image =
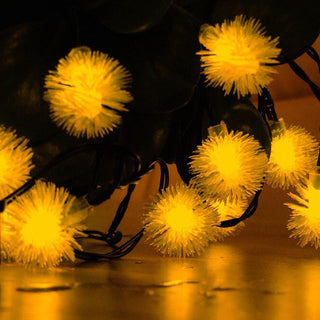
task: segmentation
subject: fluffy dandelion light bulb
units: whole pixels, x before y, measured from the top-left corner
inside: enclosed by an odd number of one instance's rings
[[[12,223],[12,219],[9,218],[6,212],[2,212],[1,214],[0,212],[0,264],[2,259],[8,260],[11,258],[12,246],[13,245],[15,240],[14,238],[14,234],[11,229],[11,225],[10,220]]]
[[[265,34],[266,32],[259,21],[253,18],[246,19],[243,15],[235,17],[234,21],[225,20],[221,25],[217,24],[213,26],[206,24],[201,27],[199,39],[200,43],[206,48],[198,53],[201,57],[201,61],[208,84],[216,87],[220,86],[224,90],[225,94],[236,93],[238,97],[250,94],[260,93],[262,88],[268,85],[272,81],[271,74],[277,71],[269,64],[274,64],[278,63],[277,58],[282,50],[277,48],[278,42],[278,38],[273,39]]]
[[[127,89],[130,84],[131,78],[129,71],[116,60],[103,53],[96,51],[92,51],[87,47],[78,47],[71,50],[69,54],[60,60],[55,70],[49,72],[45,79],[45,85],[46,91],[44,97],[48,102],[49,100],[52,119],[66,130],[68,134],[78,137],[95,138],[103,136],[121,124],[122,119],[121,113],[128,110],[125,105],[130,103],[133,99]]]
[[[228,199],[224,201],[217,199],[210,202],[210,207],[214,210],[216,210],[219,215],[220,222],[231,219],[238,218],[244,213],[248,205],[247,201],[243,199],[232,200]],[[210,241],[221,241],[225,238],[233,234],[239,230],[244,227],[244,223],[240,221],[236,226],[224,228],[220,227],[213,227],[210,234]]]
[[[207,209],[196,190],[193,186],[187,186],[179,183],[178,185],[169,187],[164,191],[156,196],[156,200],[151,204],[148,211],[144,216],[145,235],[151,241],[151,245],[155,247],[158,251],[165,255],[181,257],[199,255],[208,244],[210,230],[213,225],[218,225],[218,216]]]
[[[18,137],[15,131],[8,129],[3,126],[0,126],[0,199],[2,199],[18,188],[22,186],[26,182],[30,176],[30,172],[33,166],[32,163],[32,158],[33,154],[32,149],[27,147],[28,140],[23,137]]]
[[[74,261],[74,248],[81,250],[81,247],[74,238],[75,235],[82,235],[81,230],[85,229],[81,222],[86,216],[87,208],[83,201],[71,195],[63,188],[58,188],[52,183],[37,181],[34,187],[19,197],[7,206],[5,212],[8,216],[8,220],[7,224],[11,226],[12,233],[14,233],[14,245],[11,249],[13,258],[18,262],[29,265],[37,265],[41,267],[50,267],[58,265],[65,258]]]
[[[279,119],[279,122],[274,127],[272,131],[272,144],[271,153],[268,166],[267,178],[266,180],[271,186],[286,189],[293,186],[306,183],[307,179],[308,173],[314,169],[316,165],[319,145],[315,138],[302,128],[295,126],[286,127],[283,119]]]
[[[300,186],[297,190],[298,194],[288,193],[297,203],[285,203],[292,211],[287,227],[291,232],[290,237],[297,238],[299,243],[302,247],[308,244],[313,245],[317,250],[320,246],[320,169],[318,166],[318,172],[310,175],[311,177],[306,186]]]
[[[190,167],[191,171],[194,175],[194,181],[204,193],[208,197],[218,197],[222,200],[231,200],[244,198],[253,194],[257,191],[262,188],[262,182],[265,175],[268,160],[265,152],[261,147],[259,143],[253,136],[239,132],[228,132],[227,128],[223,120],[221,124],[214,127],[210,127],[208,138],[201,143],[191,158]]]

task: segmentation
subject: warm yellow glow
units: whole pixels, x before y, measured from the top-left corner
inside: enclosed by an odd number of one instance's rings
[[[272,145],[273,159],[274,161],[282,170],[291,172],[296,166],[295,152],[294,147],[294,143],[292,138],[287,136],[284,136],[280,139],[275,139],[274,143]]]
[[[220,86],[225,92],[225,94],[236,93],[238,97],[250,94],[260,93],[262,88],[267,86],[272,80],[270,74],[277,72],[269,65],[278,63],[277,58],[282,50],[277,48],[278,42],[278,38],[272,40],[271,37],[266,36],[266,32],[259,21],[253,18],[247,19],[242,15],[236,16],[233,21],[226,20],[220,25],[211,26],[206,24],[201,27],[199,39],[200,43],[206,48],[198,53],[201,57],[201,60],[208,83],[215,87]]]
[[[226,201],[216,200],[209,202],[212,209],[218,212],[220,218],[220,222],[222,221],[240,217],[245,211],[248,205],[247,201],[243,199],[233,200],[227,199]],[[210,236],[210,241],[222,241],[224,238],[234,234],[242,228],[244,227],[244,223],[242,222],[233,227],[223,228],[217,227],[213,227]]]
[[[32,155],[33,157],[32,149],[27,147],[28,140],[23,137],[18,137],[15,131],[8,129],[7,130],[4,126],[0,126],[0,199],[2,199],[23,185],[27,181],[30,176],[30,172],[33,166],[32,163]]]
[[[178,199],[173,205],[172,209],[167,212],[166,214],[166,218],[168,226],[170,229],[178,233],[182,233],[187,232],[192,229],[196,227],[197,221],[194,215],[194,213],[193,209],[188,207],[182,200]]]
[[[60,226],[59,217],[53,212],[44,207],[39,207],[30,217],[22,228],[21,231],[21,235],[23,240],[26,245],[30,245],[39,248],[44,248],[55,242],[59,241],[60,235]]]
[[[80,222],[86,217],[87,211],[87,207],[84,201],[72,196],[63,188],[58,188],[52,183],[47,183],[38,181],[33,188],[8,205],[5,212],[8,218],[6,224],[11,233],[10,254],[12,258],[18,262],[46,267],[55,266],[61,262],[63,258],[75,260],[73,248],[81,249],[81,247],[74,238],[75,235],[80,234],[84,227]]]
[[[14,233],[11,231],[8,216],[5,211],[4,213],[0,213],[0,262],[3,260],[10,260],[11,258],[10,254],[12,245],[14,240],[13,239]]]
[[[164,192],[156,196],[156,198],[150,206],[148,211],[144,216],[145,234],[147,239],[151,240],[151,244],[161,253],[167,255],[180,257],[197,255],[201,253],[208,244],[209,237],[208,235],[212,226],[218,224],[218,218],[217,213],[209,210],[208,209],[194,187],[181,184],[170,187]]]
[[[298,203],[285,203],[292,211],[288,224],[288,229],[292,231],[290,237],[298,238],[299,243],[302,247],[309,244],[315,247],[316,249],[320,247],[320,189],[315,188],[310,182],[305,186],[300,187],[296,190],[298,191],[298,195],[291,193],[288,194]]]
[[[71,50],[69,54],[64,58],[60,59],[59,63],[54,71],[50,71],[45,80],[45,99],[49,102],[53,120],[60,126],[61,126],[71,135],[90,138],[101,137],[121,124],[121,113],[129,110],[124,106],[132,101],[132,97],[127,90],[130,83],[130,73],[116,60],[105,54],[98,51],[92,51],[87,47],[79,47]]]
[[[231,186],[237,184],[242,175],[241,168],[241,155],[240,144],[236,143],[230,139],[222,139],[220,143],[216,145],[214,151],[209,154],[210,159],[209,166],[216,166],[217,170],[220,174],[222,179]]]
[[[315,169],[318,153],[319,145],[315,138],[302,128],[296,126],[292,126],[286,129],[284,126],[282,118],[280,120],[283,127],[281,131],[273,130],[272,148],[268,166],[267,177],[267,182],[274,187],[278,187],[284,189],[306,183],[309,172]]]
[[[198,187],[205,193],[208,198],[217,197],[223,200],[230,199],[230,200],[243,198],[251,195],[261,188],[267,165],[267,155],[260,146],[259,142],[252,136],[239,132],[236,133],[223,130],[217,133],[213,131],[209,132],[208,138],[202,142],[195,152],[190,163],[192,173],[195,174],[194,180]]]

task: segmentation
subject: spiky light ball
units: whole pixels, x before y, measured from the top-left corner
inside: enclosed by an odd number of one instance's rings
[[[81,250],[81,246],[76,241],[74,235],[84,235],[80,232],[85,228],[80,222],[87,216],[87,207],[83,200],[78,199],[63,188],[56,187],[53,183],[49,183],[38,181],[35,186],[8,205],[5,211],[8,216],[7,224],[10,226],[12,234],[14,234],[11,254],[15,261],[28,265],[37,265],[41,267],[50,267],[58,265],[65,258],[74,261],[75,257],[73,248]]]
[[[202,142],[191,157],[190,167],[191,171],[194,175],[194,181],[207,197],[219,197],[221,200],[246,198],[262,188],[262,184],[266,169],[268,160],[265,152],[261,147],[258,141],[252,135],[231,131],[229,134],[226,130],[219,133],[218,134],[211,130],[207,139]]]
[[[27,147],[28,140],[23,137],[19,137],[14,130],[8,129],[3,126],[0,126],[0,199],[2,199],[23,185],[27,181],[30,176],[30,172],[33,167],[32,160],[33,153],[31,148]]]
[[[239,218],[245,211],[247,209],[248,203],[245,199],[232,200],[228,199],[224,201],[218,200],[210,201],[210,207],[218,212],[220,221],[219,222],[236,218]],[[210,234],[210,241],[221,241],[225,238],[229,236],[234,234],[243,228],[245,223],[241,222],[236,225],[237,226],[223,228],[221,227],[213,227]]]
[[[200,43],[206,48],[200,52],[202,65],[208,84],[216,87],[220,86],[224,90],[225,94],[234,93],[239,97],[249,94],[261,93],[261,89],[269,84],[272,81],[271,74],[277,71],[269,64],[274,64],[278,63],[277,58],[282,50],[277,48],[278,42],[278,38],[272,39],[266,33],[259,20],[252,18],[247,19],[245,16],[241,15],[235,17],[234,21],[225,20],[221,25],[217,24],[213,26],[205,24],[201,27],[199,39]]]
[[[6,212],[2,212],[1,214],[0,212],[0,262],[3,260],[9,260],[11,257],[12,247],[14,244],[15,239],[14,238],[14,234],[11,229],[10,224],[10,220]]]
[[[44,97],[48,102],[49,100],[52,119],[60,126],[66,130],[68,134],[78,137],[94,138],[103,136],[121,124],[122,118],[121,113],[128,110],[125,106],[133,100],[131,95],[127,90],[130,84],[131,78],[129,71],[116,60],[105,54],[98,51],[92,51],[87,47],[78,47],[71,50],[69,54],[60,60],[55,70],[49,72],[45,79],[45,85],[46,91]]]
[[[314,169],[316,165],[318,153],[319,145],[315,137],[311,135],[304,129],[297,126],[291,126],[287,128],[277,129],[272,131],[272,144],[271,153],[269,161],[266,181],[273,187],[278,187],[284,189],[306,183],[308,177],[308,173]]]
[[[313,245],[317,250],[320,246],[320,188],[315,188],[310,182],[305,186],[300,186],[297,190],[298,194],[289,193],[290,197],[298,203],[285,203],[292,211],[287,227],[291,232],[290,237],[297,238],[299,245],[303,247],[308,244]]]
[[[216,212],[208,210],[206,206],[196,190],[193,186],[187,186],[179,183],[178,185],[169,187],[163,192],[158,194],[153,202],[149,207],[147,212],[144,216],[145,236],[151,241],[151,245],[164,255],[181,257],[199,255],[208,244],[210,230],[213,225],[217,225],[218,219]]]

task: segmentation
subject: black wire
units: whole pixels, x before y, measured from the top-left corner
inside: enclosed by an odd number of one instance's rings
[[[23,185],[7,196],[0,201],[0,213],[4,210],[6,205],[11,202],[14,198],[22,194],[27,191],[35,184],[36,180],[40,179],[44,174],[46,172],[50,170],[62,162],[75,155],[79,153],[95,150],[98,151],[98,150],[105,151],[126,153],[134,159],[136,160],[136,173],[140,168],[140,162],[138,157],[133,153],[126,149],[121,146],[115,145],[95,145],[89,144],[87,145],[83,145],[67,151],[62,153],[51,160],[48,165],[44,167],[44,168],[28,181]]]
[[[126,255],[132,251],[141,239],[143,235],[144,229],[141,229],[140,231],[127,241],[119,247],[113,246],[113,250],[107,253],[97,253],[75,250],[75,254],[78,259],[94,261],[100,260],[113,259],[117,259],[122,257]],[[98,231],[92,230],[85,232],[88,234],[88,238],[97,240],[102,241],[110,245],[110,237],[117,232],[116,230],[122,219],[125,213],[129,203],[132,194],[135,188],[135,184],[130,184],[126,195],[120,204],[114,219],[111,225],[107,234]],[[157,158],[149,165],[148,170],[154,167],[155,164],[158,163],[160,167],[161,173],[160,175],[159,192],[161,192],[166,189],[169,185],[169,171],[166,163],[161,158]]]
[[[267,88],[263,88],[261,94],[259,94],[258,99],[258,109],[260,113],[267,124],[267,120],[278,121],[278,117],[276,113],[273,100],[269,91]]]
[[[292,61],[288,63],[292,70],[303,80],[307,83],[318,100],[320,101],[320,87],[317,86],[308,76],[303,70],[296,62]]]
[[[258,191],[257,191],[254,197],[249,205],[243,214],[238,218],[227,220],[222,221],[218,227],[226,228],[228,227],[232,227],[243,221],[248,218],[252,216],[256,210],[257,209],[259,197],[261,193],[262,189]]]
[[[164,190],[166,190],[169,185],[169,172],[166,162],[159,158],[155,160],[157,161],[160,166],[161,172],[161,174],[159,188],[159,192],[161,192]]]
[[[311,46],[309,46],[306,51],[307,54],[317,63],[319,71],[320,73],[320,58],[316,50]]]
[[[118,208],[115,216],[111,224],[107,234],[109,236],[113,235],[121,222],[127,209],[131,196],[134,190],[136,185],[134,184],[130,184],[128,187],[127,193],[123,200],[121,202]]]
[[[119,247],[110,252],[102,254],[100,253],[87,252],[78,250],[74,250],[75,254],[78,259],[88,260],[97,261],[95,260],[112,259],[117,259],[122,257],[126,255],[131,252],[138,243],[142,237],[143,235],[143,229],[141,229],[138,233],[122,245]]]

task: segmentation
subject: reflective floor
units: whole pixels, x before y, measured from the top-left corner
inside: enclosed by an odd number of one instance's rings
[[[51,270],[30,270],[16,265],[0,264],[0,320],[34,320],[135,319],[160,320],[237,319],[253,320],[260,319],[299,319],[320,319],[320,252],[310,247],[300,248],[295,239],[289,239],[286,224],[290,210],[282,204],[290,199],[285,192],[265,187],[260,198],[257,212],[246,223],[246,227],[237,235],[228,239],[223,243],[211,245],[201,257],[185,259],[164,258],[155,253],[143,240],[131,254],[120,260],[92,263],[78,261],[74,264],[65,264]],[[278,103],[279,115],[284,115],[290,122],[298,124],[310,130],[319,140],[319,104],[312,97]],[[133,234],[141,228],[141,215],[143,211],[143,204],[150,199],[157,189],[158,178],[153,175],[139,183],[120,229],[126,234]],[[116,192],[108,203],[100,206],[88,220],[87,227],[105,231],[111,220],[117,206],[125,194],[125,189]],[[178,177],[173,174],[172,184]],[[291,112],[293,108],[301,113]]]
[[[318,252],[311,248],[300,249],[293,240],[286,237],[285,232],[276,235],[266,236],[268,230],[259,234],[247,234],[244,230],[241,234],[222,243],[211,246],[202,257],[189,259],[171,259],[158,256],[143,242],[128,256],[120,260],[95,263],[78,262],[74,265],[66,264],[55,269],[46,271],[36,270],[28,270],[22,267],[5,264],[0,265],[0,320],[31,319],[35,320],[84,319],[320,319],[320,261]]]

